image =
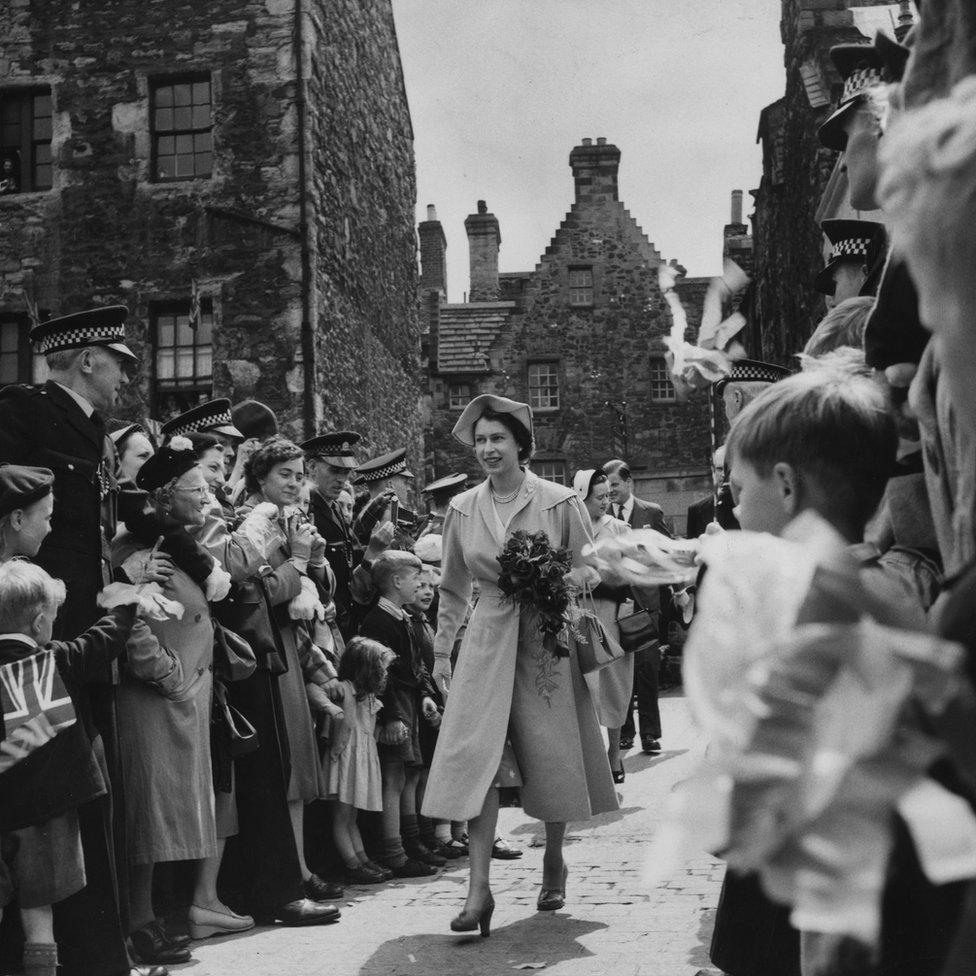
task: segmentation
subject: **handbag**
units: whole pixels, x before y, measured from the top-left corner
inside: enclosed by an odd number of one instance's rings
[[[227,700],[226,688],[219,682],[214,683],[214,699],[226,747],[231,758],[237,758],[248,754],[258,749],[260,745],[256,729],[244,715]]]
[[[598,671],[624,658],[625,652],[622,646],[609,632],[597,614],[591,590],[584,586],[575,627],[576,632],[573,636],[577,649],[577,657],[580,669],[583,675]]]
[[[248,641],[216,620],[214,620],[214,668],[216,677],[223,681],[239,681],[250,677],[257,669],[257,660],[253,649]]]
[[[658,641],[659,637],[659,611],[653,611],[642,607],[634,612],[617,618],[617,623],[620,634],[620,642],[626,653],[633,653]]]

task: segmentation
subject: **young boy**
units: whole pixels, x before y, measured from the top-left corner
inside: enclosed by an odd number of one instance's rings
[[[419,737],[420,715],[431,719],[438,711],[431,694],[434,690],[422,660],[405,606],[416,602],[422,586],[422,563],[414,554],[405,551],[387,550],[373,563],[371,573],[380,598],[360,624],[360,635],[380,642],[395,651],[396,661],[390,666],[387,687],[382,698],[383,707],[378,717],[378,739],[383,781],[383,850],[381,861],[398,877],[420,877],[433,875],[444,860],[426,850],[420,842],[416,813],[416,791],[423,765]]]
[[[29,976],[55,976],[57,964],[52,905],[83,889],[86,883],[77,808],[106,792],[106,785],[83,724],[76,717],[68,688],[83,678],[85,671],[109,664],[124,648],[136,614],[136,606],[120,607],[72,642],[51,642],[52,627],[66,594],[64,583],[27,561],[17,560],[0,565],[0,659],[6,703],[0,765],[0,825],[3,859],[0,882],[0,911],[17,894],[25,933],[24,967]],[[51,649],[60,682],[48,671],[50,657],[33,658],[43,648]],[[38,688],[47,688],[39,700],[32,701]],[[36,710],[35,705],[43,709],[26,722],[21,721]]]
[[[880,623],[917,630],[924,626],[924,610],[898,576],[889,576],[878,566],[876,550],[870,562],[864,562],[859,551],[866,526],[882,498],[895,461],[898,440],[895,422],[886,408],[883,392],[872,379],[825,367],[789,377],[768,388],[735,418],[726,445],[735,515],[742,529],[780,535],[794,518],[811,509],[828,522],[848,543],[848,552],[859,565],[859,575],[867,591],[877,597],[887,616]],[[725,971],[800,971],[800,941],[788,921],[788,909],[770,903],[753,877],[727,877],[717,915],[711,961]],[[832,951],[816,935],[803,934],[803,956]],[[739,945],[735,957],[716,947]]]

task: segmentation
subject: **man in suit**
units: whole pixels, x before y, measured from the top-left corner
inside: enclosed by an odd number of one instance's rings
[[[0,463],[40,465],[54,472],[54,507],[50,532],[34,560],[51,575],[65,582],[68,595],[55,624],[55,639],[74,639],[98,619],[97,594],[112,578],[110,543],[116,530],[117,458],[113,442],[106,436],[105,422],[138,359],[125,343],[125,306],[110,306],[51,319],[32,328],[30,342],[46,359],[51,378],[41,387],[8,386],[0,394]],[[118,830],[113,838],[111,798],[104,797],[82,805],[78,811],[87,870],[87,887],[55,906],[55,933],[61,952],[63,976],[122,976],[131,970],[123,934],[128,904],[119,889],[116,859],[124,857],[124,837]],[[95,750],[104,751],[111,783],[119,784],[115,697],[116,669],[107,667],[93,675],[76,701],[81,722],[98,734]]]
[[[643,753],[652,755],[660,753],[661,723],[658,698],[661,657],[660,642],[655,641],[635,652],[634,693],[637,697],[640,735]],[[609,481],[611,504],[610,514],[636,529],[650,528],[672,537],[660,505],[637,498],[633,493],[633,478],[626,461],[614,458],[602,467]],[[635,593],[635,603],[639,608],[649,610],[660,619],[661,603],[661,588],[654,588]],[[633,745],[635,728],[632,710],[628,709],[627,719],[621,729],[621,748],[629,748]]]
[[[351,618],[353,599],[350,592],[352,573],[361,552],[351,528],[336,500],[355,471],[357,464],[353,448],[362,439],[358,433],[351,431],[341,431],[322,434],[305,441],[300,445],[305,452],[314,486],[310,494],[310,515],[318,532],[326,541],[326,556],[336,580],[335,599],[338,623],[344,637],[350,638],[355,630],[355,623]]]
[[[732,511],[734,506],[725,471],[725,449],[722,445],[713,454],[712,473],[715,491],[705,498],[689,506],[687,515],[686,538],[695,539],[704,534],[709,524],[716,521],[724,530],[735,529],[739,527]],[[715,502],[718,498],[717,509]]]

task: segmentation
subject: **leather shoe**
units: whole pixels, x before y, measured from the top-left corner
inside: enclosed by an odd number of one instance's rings
[[[191,937],[196,940],[207,938],[216,935],[222,935],[246,931],[254,927],[255,923],[251,916],[239,915],[225,906],[223,911],[198,906],[194,904],[190,907],[188,915],[188,925]]]
[[[293,927],[335,923],[341,916],[339,909],[334,906],[323,904],[306,898],[290,902],[277,909],[273,914],[274,919],[284,925]]]
[[[433,842],[425,842],[425,845],[434,853],[448,860],[455,860],[461,858],[463,855],[460,849],[450,844],[436,840]]]
[[[176,947],[167,942],[164,931],[158,919],[154,920],[142,928],[131,933],[130,939],[134,954],[137,962],[155,964],[177,964],[189,961],[191,957],[190,949],[184,947]]]
[[[495,839],[492,848],[491,857],[497,859],[517,859],[523,856],[522,850],[510,846],[506,841],[499,837]]]
[[[353,868],[347,869],[346,874],[346,879],[347,883],[355,885],[368,885],[384,883],[387,879],[385,874],[372,869],[365,864],[361,864]]]
[[[344,891],[343,886],[335,882],[326,881],[313,873],[303,884],[306,897],[314,901],[323,902],[331,902],[343,897]]]
[[[407,858],[401,865],[390,865],[389,870],[393,873],[393,877],[402,878],[430,877],[437,874],[437,868],[433,866],[423,863],[412,858]]]
[[[662,753],[660,741],[649,736],[642,736],[642,751],[646,754],[653,755]]]
[[[621,749],[629,749],[633,747],[634,741],[633,737],[629,737],[621,736],[619,745]]]
[[[408,858],[418,861],[423,864],[429,865],[437,868],[446,866],[447,859],[435,853],[422,844],[414,844],[404,848]]]

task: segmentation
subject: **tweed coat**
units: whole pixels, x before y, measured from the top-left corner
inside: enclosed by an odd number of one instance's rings
[[[574,553],[575,579],[597,575],[580,563],[580,549],[591,539],[590,521],[575,491],[527,473],[507,529],[503,533],[496,519],[488,481],[453,498],[445,522],[439,613],[434,657],[447,660],[468,609],[473,580],[479,580],[480,595],[460,647],[423,804],[423,815],[462,821],[478,815],[491,785],[518,785],[518,780],[496,782],[507,737],[511,742],[521,781],[523,806],[527,814],[541,820],[557,822],[583,819],[618,807],[594,705],[574,655],[552,662],[549,699],[539,692],[541,638],[536,615],[520,611],[504,600],[497,586],[500,568],[496,559],[508,536],[518,530],[546,531],[554,545],[566,544]]]

